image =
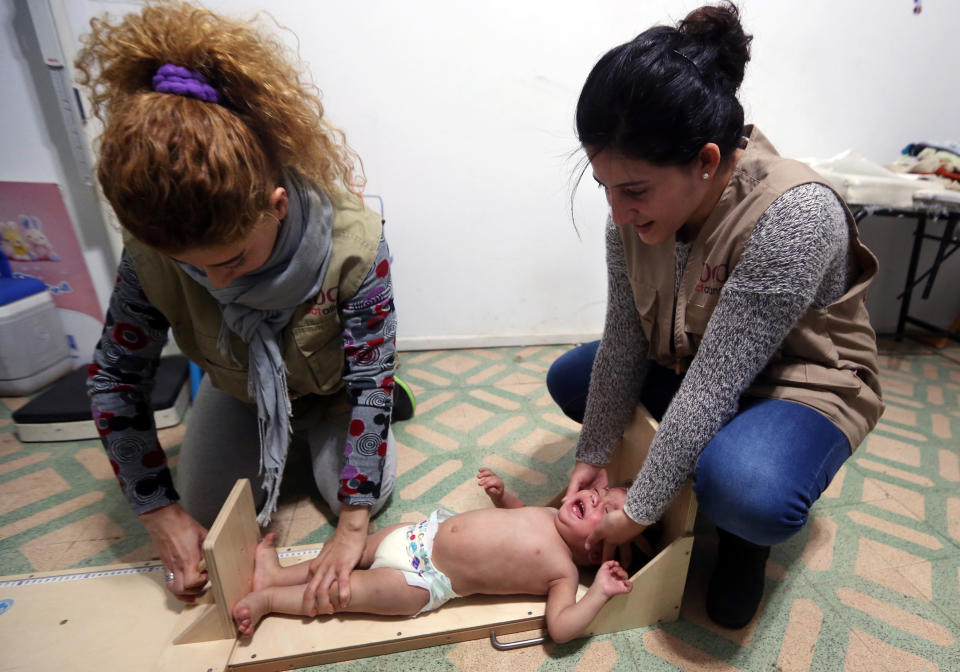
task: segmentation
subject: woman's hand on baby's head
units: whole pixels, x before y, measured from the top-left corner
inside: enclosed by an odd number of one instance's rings
[[[615,595],[627,593],[631,591],[633,586],[626,571],[620,565],[616,560],[608,560],[602,564],[597,572],[594,583],[601,591],[604,596],[609,598]]]
[[[587,538],[585,542],[585,549],[592,557],[599,549],[603,562],[613,559],[618,547],[622,547],[621,552],[621,558],[628,566],[632,558],[628,542],[642,532],[646,527],[631,520],[621,508],[605,514],[601,520]]]
[[[592,465],[588,463],[577,461],[571,474],[569,483],[564,497],[562,501],[566,501],[571,496],[582,490],[589,489],[605,489],[608,485],[608,475],[604,467],[600,466]]]
[[[483,488],[488,496],[495,502],[502,498],[504,493],[504,484],[502,479],[489,469],[482,467],[478,471],[477,477],[479,486]]]

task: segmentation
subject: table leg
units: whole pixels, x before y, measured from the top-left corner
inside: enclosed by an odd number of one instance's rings
[[[944,259],[947,246],[953,241],[954,234],[958,218],[960,218],[960,214],[953,213],[949,215],[942,237],[940,239],[937,253],[929,274],[922,296],[923,299],[928,299],[941,264]]]
[[[914,243],[908,268],[904,291],[902,295],[900,312],[895,335],[896,342],[902,340],[903,334],[909,311],[910,302],[920,253],[925,233],[926,213],[919,213],[914,233]]]

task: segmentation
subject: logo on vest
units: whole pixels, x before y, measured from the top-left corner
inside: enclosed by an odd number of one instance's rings
[[[339,286],[334,286],[325,291],[321,288],[317,295],[317,299],[314,306],[309,309],[308,315],[327,315],[336,310],[336,305],[338,294]]]
[[[728,275],[728,265],[723,263],[712,266],[705,262],[701,271],[698,284],[694,287],[696,292],[710,295],[715,294],[719,294]]]

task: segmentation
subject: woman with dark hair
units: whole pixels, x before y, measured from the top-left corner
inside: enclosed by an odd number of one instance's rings
[[[556,361],[547,377],[551,394],[569,416],[583,423],[568,492],[606,485],[605,463],[640,401],[661,422],[648,456],[630,490],[627,507],[606,516],[587,544],[602,544],[605,558],[658,519],[686,479],[692,476],[700,509],[719,529],[718,561],[707,594],[707,612],[720,625],[738,629],[751,620],[761,600],[769,546],[785,541],[805,524],[809,509],[882,414],[874,335],[862,299],[877,269],[876,259],[859,241],[853,216],[835,192],[809,167],[780,157],[760,130],[747,125],[737,97],[752,41],[742,28],[736,7],[729,5],[700,7],[674,27],[656,26],[605,54],[587,77],[576,110],[577,131],[596,181],[605,193],[612,213],[607,227],[608,305],[602,341],[577,347]]]

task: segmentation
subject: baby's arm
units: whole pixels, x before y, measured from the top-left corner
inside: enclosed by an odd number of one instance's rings
[[[525,505],[517,496],[505,489],[502,479],[489,469],[481,467],[478,471],[478,485],[484,488],[486,493],[497,508],[523,508]]]
[[[547,594],[546,613],[546,621],[548,632],[552,640],[558,643],[566,642],[583,633],[609,598],[615,595],[630,592],[632,585],[625,570],[615,561],[611,560],[604,563],[600,568],[593,583],[580,601],[576,602],[576,594],[579,583],[578,574],[574,572],[551,583]]]

